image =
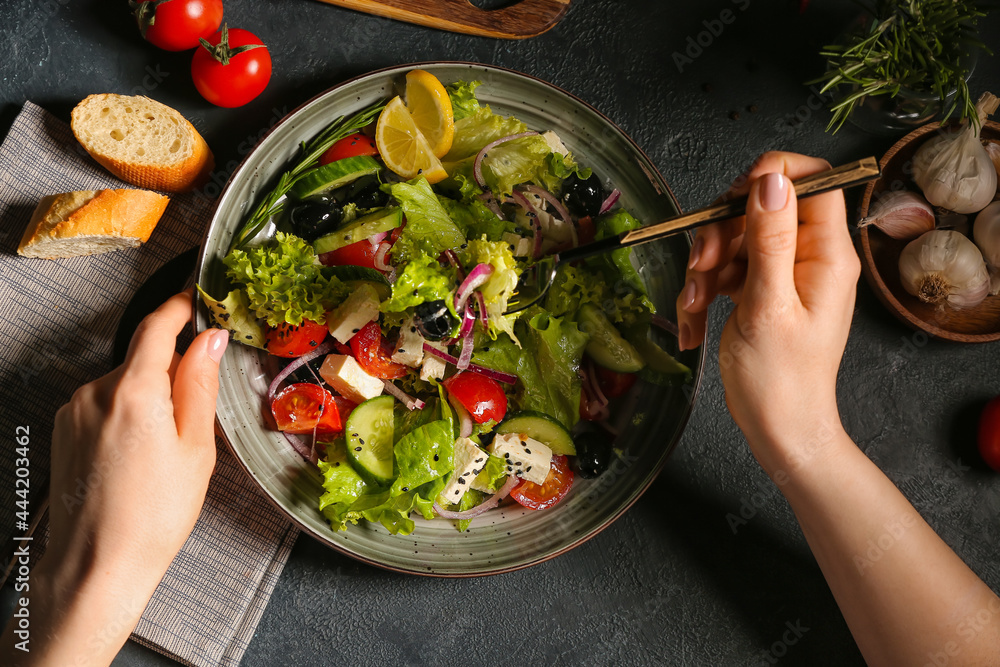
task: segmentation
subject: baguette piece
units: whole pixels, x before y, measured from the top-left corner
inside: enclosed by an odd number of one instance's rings
[[[37,206],[18,248],[18,255],[50,259],[89,255],[138,246],[149,239],[169,200],[166,196],[145,190],[111,189],[96,191],[77,191],[44,197]]]
[[[78,141],[94,159],[116,176],[138,187],[167,192],[182,192],[203,185],[214,165],[214,158],[207,144],[190,122],[174,109],[146,97],[111,94],[89,95],[74,108],[71,114],[71,128]]]

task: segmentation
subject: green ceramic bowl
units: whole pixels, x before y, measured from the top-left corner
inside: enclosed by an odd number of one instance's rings
[[[218,426],[239,461],[267,497],[304,531],[341,552],[374,565],[408,573],[438,576],[474,576],[515,570],[551,559],[594,536],[628,509],[652,483],[681,436],[700,378],[704,353],[686,353],[681,359],[695,370],[695,382],[683,387],[662,387],[643,384],[612,419],[622,432],[616,442],[624,455],[596,480],[577,479],[569,497],[552,509],[534,512],[509,501],[473,520],[470,530],[459,534],[450,520],[416,518],[416,529],[411,536],[393,536],[376,524],[352,526],[346,531],[333,531],[316,508],[322,489],[319,471],[298,456],[279,433],[269,430],[264,421],[270,367],[263,352],[232,344],[222,360],[217,411]],[[643,152],[613,123],[590,106],[557,87],[527,75],[495,67],[466,63],[422,63],[377,71],[343,83],[310,100],[276,125],[231,177],[224,190],[202,246],[196,280],[210,293],[223,294],[229,289],[221,261],[238,226],[256,200],[295,156],[300,142],[316,135],[336,116],[349,114],[399,92],[406,72],[418,66],[435,74],[442,82],[479,79],[478,97],[498,113],[517,116],[535,130],[554,129],[577,158],[622,191],[621,204],[643,221],[652,222],[677,214],[679,209],[666,183]],[[683,235],[637,248],[636,257],[659,313],[674,318],[676,296],[682,285],[690,241]],[[209,326],[207,311],[200,307],[195,324],[198,332]],[[663,339],[666,349],[676,349],[675,340]]]

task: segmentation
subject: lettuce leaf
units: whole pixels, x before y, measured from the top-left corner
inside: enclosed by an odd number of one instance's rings
[[[456,119],[454,136],[452,147],[443,159],[448,174],[453,173],[447,163],[457,162],[461,160],[475,156],[483,147],[495,140],[511,135],[527,131],[527,126],[521,121],[515,118],[501,116],[493,113],[489,106],[481,105],[474,113],[461,119]]]
[[[491,265],[494,270],[488,279],[478,290],[483,294],[489,320],[491,338],[496,339],[500,332],[506,333],[516,343],[518,339],[514,332],[513,326],[516,316],[504,314],[509,300],[516,288],[519,276],[519,270],[508,243],[496,242],[483,239],[469,240],[466,250],[460,253],[460,261],[470,269],[480,263]]]
[[[215,299],[205,292],[199,285],[195,285],[202,299],[209,309],[215,322],[221,327],[229,331],[233,339],[243,344],[261,349],[266,349],[265,335],[262,327],[256,318],[249,313],[248,297],[243,289],[231,290],[224,300],[220,301]]]
[[[450,421],[441,419],[421,426],[402,437],[394,446],[395,461],[398,468],[398,475],[390,490],[393,496],[399,495],[440,478],[452,471],[454,467],[453,447],[455,438]]]
[[[406,217],[406,224],[392,249],[392,256],[395,263],[408,263],[423,254],[436,258],[446,249],[456,248],[466,241],[461,231],[453,222],[425,178],[421,176],[408,182],[395,183],[385,186],[400,205]]]
[[[325,276],[321,270],[322,266],[316,259],[311,245],[295,235],[278,232],[274,243],[245,250],[234,249],[222,260],[228,268],[227,276],[244,287],[248,297],[248,307],[258,318],[265,319],[272,327],[284,322],[298,326],[305,318],[324,324],[326,312],[334,308],[347,297],[350,290],[337,278]]]
[[[443,266],[434,258],[425,254],[419,254],[403,267],[392,287],[392,296],[381,304],[380,309],[385,313],[403,312],[424,302],[440,300],[453,301],[454,291],[457,286],[457,273],[453,267]]]
[[[509,336],[499,336],[491,342],[482,337],[477,343],[472,362],[494,369],[514,374],[519,378],[514,399],[518,409],[542,412],[558,420],[569,430],[579,420],[579,404],[582,385],[578,371],[589,336],[567,319],[552,316],[534,306],[516,322],[515,331],[521,342],[520,349]]]
[[[473,115],[479,110],[480,106],[475,93],[476,88],[482,84],[478,81],[457,81],[445,87],[451,101],[452,105],[454,120],[458,121],[469,116]]]

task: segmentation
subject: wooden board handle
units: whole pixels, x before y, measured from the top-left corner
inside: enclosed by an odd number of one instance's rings
[[[507,39],[522,39],[537,36],[550,29],[564,17],[571,0],[522,0],[513,5],[493,10],[486,10],[475,7],[467,0],[320,0],[327,3],[380,16],[444,30],[487,37]]]

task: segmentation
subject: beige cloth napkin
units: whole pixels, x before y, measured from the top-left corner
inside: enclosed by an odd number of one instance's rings
[[[36,507],[48,479],[50,438],[54,414],[78,386],[111,370],[112,348],[118,321],[127,303],[146,278],[170,258],[199,243],[211,212],[211,201],[199,194],[174,196],[149,242],[140,248],[87,257],[51,261],[18,257],[15,250],[36,203],[45,195],[76,190],[129,187],[98,166],[76,142],[66,124],[27,101],[0,148],[0,325],[4,340],[0,361],[0,564],[5,566],[17,545],[12,538],[25,534],[17,516],[15,434],[20,425],[29,428],[31,507]],[[198,524],[155,592],[131,638],[188,665],[209,666],[238,664],[248,645],[299,531],[265,500],[222,442],[218,440],[218,462]],[[41,550],[45,531],[40,529],[34,543],[36,554]]]

